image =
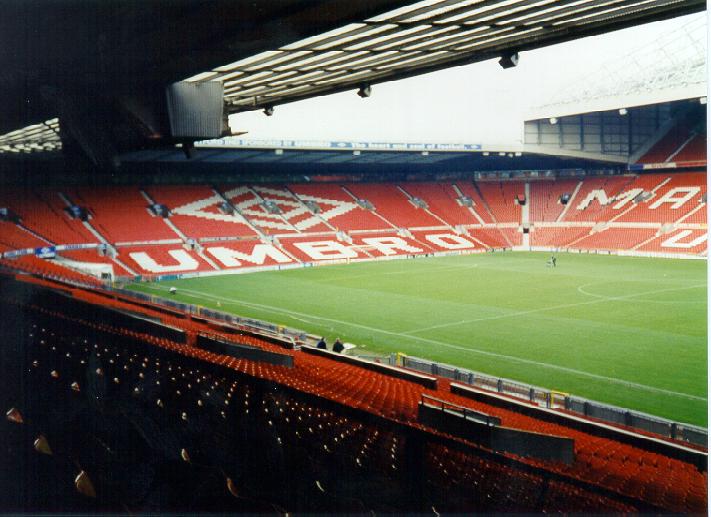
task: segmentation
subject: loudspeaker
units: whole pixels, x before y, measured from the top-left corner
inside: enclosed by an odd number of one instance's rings
[[[224,105],[223,96],[223,86],[221,82],[211,81],[199,83],[182,81],[174,83],[167,87],[166,94],[171,133],[172,137],[196,140],[220,138],[222,131]]]

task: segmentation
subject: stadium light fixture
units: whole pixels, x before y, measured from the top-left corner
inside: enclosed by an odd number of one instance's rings
[[[360,150],[354,150],[353,153],[354,156],[360,156],[361,152]]]
[[[627,115],[628,112],[626,108],[620,108],[619,111],[618,111],[621,116]]]
[[[283,155],[284,150],[282,149],[275,149],[275,155]]]
[[[699,98],[699,103],[702,105],[706,105],[707,101],[707,97],[705,96]]]
[[[268,106],[264,108],[263,113],[267,116],[272,116],[274,113],[274,107],[272,106]]]
[[[487,151],[486,151],[481,154],[484,156],[489,156],[490,153]]]
[[[553,125],[557,124],[558,120],[556,117],[552,117],[548,119],[551,125]]]
[[[498,62],[500,66],[504,69],[511,68],[517,66],[519,60],[519,56],[517,52],[513,52],[515,53],[507,54],[503,55]]]
[[[371,86],[369,85],[364,85],[359,88],[359,89],[357,93],[358,96],[362,98],[367,98],[371,96],[372,90]]]
[[[429,152],[427,151],[422,151],[421,154],[423,156],[428,156],[429,154]]]

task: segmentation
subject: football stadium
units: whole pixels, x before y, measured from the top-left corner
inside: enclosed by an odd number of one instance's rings
[[[3,460],[0,464],[0,511],[15,513],[414,513],[705,513],[708,507],[707,4],[697,0],[452,0],[284,1],[62,2],[42,4],[10,2],[0,23],[0,184],[0,278]]]

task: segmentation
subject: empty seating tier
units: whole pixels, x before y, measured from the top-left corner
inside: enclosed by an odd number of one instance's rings
[[[451,226],[477,224],[480,222],[471,211],[469,207],[461,204],[460,197],[452,184],[446,183],[412,183],[401,183],[400,185],[410,196],[420,199],[426,203],[428,210]]]
[[[367,184],[351,184],[347,186],[348,190],[358,198],[369,201],[374,207],[375,211],[396,227],[405,228],[428,227],[440,227],[445,226],[443,222],[430,214],[423,208],[415,205],[411,200],[397,185],[376,183]]]
[[[527,246],[634,251],[642,253],[706,254],[706,171],[692,172],[662,172],[552,180],[492,182],[311,183],[280,185],[181,185],[148,187],[130,186],[47,190],[5,189],[0,195],[0,208],[6,209],[0,228],[0,253],[21,254],[34,247],[57,246],[57,251],[70,261],[78,247],[107,243],[116,249],[119,262],[87,252],[85,262],[111,264],[115,275],[188,273],[333,260],[369,259],[384,257]],[[153,214],[163,205],[170,211],[167,218]],[[80,208],[72,219],[67,209],[72,206]],[[564,194],[570,196],[566,205],[559,200]],[[532,228],[524,241],[524,226]],[[197,243],[198,252],[189,246]]]
[[[478,184],[481,193],[497,223],[521,223],[521,205],[516,202],[516,199],[525,199],[525,190],[523,182],[482,182]]]
[[[19,217],[21,224],[54,244],[73,244],[98,243],[99,241],[82,223],[80,219],[73,219],[64,211],[68,206],[61,198],[58,191],[44,190],[30,190],[10,188],[3,188],[0,192],[0,207],[12,209]]]
[[[149,201],[142,196],[138,188],[134,187],[110,186],[112,187],[84,187],[69,191],[68,196],[74,204],[88,209],[91,216],[90,223],[105,239],[114,244],[156,241],[170,239],[175,239],[179,237],[169,226],[164,223],[163,218],[149,212]]]
[[[321,210],[320,215],[327,220],[336,230],[347,232],[365,230],[389,230],[393,227],[369,210],[358,205],[355,199],[345,191],[341,185],[331,184],[292,184],[287,187],[304,201],[308,201],[318,204]]]
[[[145,190],[156,203],[163,204],[171,211],[170,221],[187,237],[196,239],[207,238],[234,237],[255,237],[257,234],[239,213],[222,210],[223,203],[227,200],[236,206],[246,197],[235,193],[235,199],[224,197],[210,187],[197,185],[183,186],[171,186],[150,187]],[[252,195],[247,191],[248,199],[256,203]]]
[[[573,195],[579,180],[560,180],[558,181],[546,181],[532,182],[530,186],[530,193],[531,199],[529,200],[530,210],[530,220],[537,222],[555,222],[563,211],[566,205],[561,203],[560,199],[564,194]]]

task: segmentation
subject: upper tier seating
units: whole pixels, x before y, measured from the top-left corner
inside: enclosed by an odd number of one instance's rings
[[[347,186],[348,190],[359,199],[364,199],[372,203],[376,212],[397,227],[404,228],[431,227],[440,227],[445,226],[443,222],[429,214],[423,209],[415,206],[401,190],[393,184],[362,183],[364,184],[351,184]]]
[[[239,186],[154,186],[143,191],[137,186],[34,191],[10,188],[0,192],[0,205],[21,217],[21,223],[0,223],[0,253],[54,245],[97,244],[99,235],[116,246],[120,259],[131,271],[110,259],[97,258],[93,250],[83,255],[90,262],[111,263],[116,274],[170,274],[299,263],[333,259],[370,259],[385,256],[514,247],[524,244],[522,207],[514,201],[526,191],[524,181],[461,183],[405,182],[398,184],[307,184]],[[533,246],[675,253],[704,253],[706,244],[696,239],[707,222],[705,172],[659,172],[647,174],[530,181],[528,205],[531,231],[526,242]],[[70,202],[87,208],[91,215],[90,225],[69,217],[64,209]],[[167,220],[150,215],[147,208],[151,201],[167,205],[172,213]],[[183,249],[183,237],[201,242],[205,254]],[[147,252],[142,265],[127,257],[128,253]],[[471,198],[473,207],[462,207],[457,201],[462,195]],[[226,215],[225,198],[238,208],[234,215]],[[375,210],[364,209],[355,202],[361,198],[373,204]],[[269,213],[264,202],[279,205],[281,213]],[[572,195],[567,207],[558,202],[564,192]],[[410,231],[411,237],[397,236],[399,227]],[[416,207],[413,198],[424,201],[428,208]],[[653,239],[658,231],[670,237]],[[63,256],[82,255],[58,250]],[[611,229],[600,231],[608,223],[614,223]],[[680,231],[692,231],[675,239]],[[180,257],[166,253],[175,250]]]
[[[478,216],[477,221],[484,224],[490,224],[494,223],[494,220],[489,209],[474,184],[469,182],[460,181],[455,183],[456,187],[461,191],[463,195],[469,197],[473,202],[472,210],[476,213],[475,218]]]
[[[449,183],[413,183],[401,183],[400,185],[410,196],[418,198],[427,203],[429,211],[443,220],[451,226],[462,225],[479,224],[479,221],[468,207],[460,205],[457,201],[459,196],[453,186]]]
[[[219,209],[224,199],[210,187],[198,185],[182,186],[164,185],[150,187],[145,190],[156,203],[166,205],[171,212],[170,220],[186,237],[195,239],[204,238],[229,237],[255,237],[257,234],[239,214],[229,215]],[[229,199],[235,204],[235,200]]]
[[[688,121],[681,121],[670,128],[637,162],[644,164],[675,162],[677,166],[692,165],[705,165],[707,160],[706,141],[707,137],[705,129],[692,127]]]
[[[270,233],[287,233],[295,231],[304,233],[325,232],[333,231],[333,229],[326,224],[319,214],[314,214],[303,201],[296,197],[287,188],[274,186],[256,186],[252,188],[264,201],[271,202],[281,210],[281,216],[289,225],[280,232],[274,231]],[[323,209],[331,208],[328,206],[320,207]]]
[[[78,220],[70,218],[64,210],[67,206],[56,191],[46,190],[26,190],[18,188],[2,188],[0,192],[0,207],[6,207],[11,209],[21,217],[21,224],[54,244],[74,244],[97,243],[100,241]]]
[[[595,177],[585,179],[581,187],[575,196],[571,198],[569,202],[570,206],[562,219],[562,222],[597,222],[609,220],[615,215],[610,206],[605,203],[630,188],[629,186],[634,182],[636,176],[609,176],[607,177]]]
[[[0,221],[0,253],[6,251],[47,246],[48,242],[41,239],[14,223],[5,221]]]
[[[698,211],[702,197],[706,190],[706,174],[702,172],[693,173],[655,174],[640,176],[629,188],[640,188],[649,192],[654,191],[654,196],[639,203],[629,203],[623,207],[618,212],[625,212],[614,220],[618,222],[675,222],[688,215],[694,210]],[[635,206],[631,210],[627,211],[629,206]]]
[[[327,220],[337,230],[348,232],[366,230],[388,230],[393,229],[390,225],[372,212],[357,205],[355,201],[340,185],[315,183],[317,184],[291,184],[287,187],[303,200],[313,201],[318,204],[322,211],[320,215]]]
[[[682,146],[672,158],[673,161],[678,165],[684,165],[697,164],[701,163],[705,165],[707,162],[707,134],[704,132],[695,135]]]
[[[549,181],[531,182],[530,187],[530,220],[536,222],[555,222],[566,206],[560,202],[560,197],[564,194],[573,194],[580,180],[558,180],[556,181]]]
[[[134,186],[127,187],[115,186],[105,187],[81,187],[67,192],[70,199],[74,204],[87,208],[91,215],[90,224],[106,239],[112,244],[123,243],[153,241],[180,238],[177,234],[165,224],[161,217],[150,214],[148,210],[149,202],[141,194],[138,188]]]
[[[521,220],[521,206],[514,201],[519,197],[523,198],[525,194],[523,182],[480,182],[479,189],[497,223],[509,223],[514,222],[519,223]]]
[[[638,161],[640,163],[663,163],[669,161],[671,156],[684,145],[684,144],[690,137],[690,130],[687,124],[681,123],[675,125],[652,146]]]

